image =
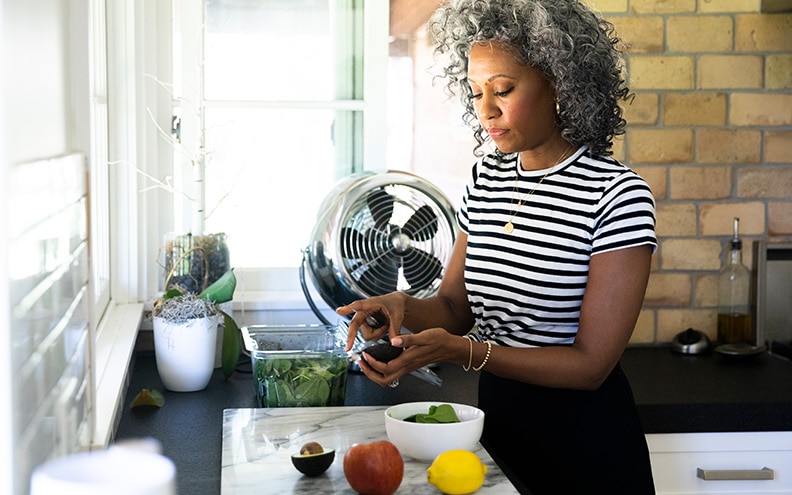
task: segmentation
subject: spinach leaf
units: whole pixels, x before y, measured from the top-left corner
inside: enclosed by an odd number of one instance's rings
[[[410,422],[439,424],[440,423],[456,423],[460,421],[452,406],[448,404],[430,405],[428,413],[418,413],[404,419],[404,421]]]
[[[344,404],[347,370],[347,359],[343,356],[314,356],[302,358],[267,359],[256,361],[257,395],[261,407],[300,407],[323,406],[339,406]]]

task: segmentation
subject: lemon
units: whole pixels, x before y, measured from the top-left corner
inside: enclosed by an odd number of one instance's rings
[[[473,493],[482,486],[487,468],[476,454],[467,450],[449,450],[438,455],[427,470],[427,480],[444,494],[451,495],[461,495]]]

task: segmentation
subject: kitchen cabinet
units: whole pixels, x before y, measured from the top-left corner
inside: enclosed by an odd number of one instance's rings
[[[672,494],[767,494],[792,493],[792,431],[778,432],[677,433],[647,435],[657,495]]]

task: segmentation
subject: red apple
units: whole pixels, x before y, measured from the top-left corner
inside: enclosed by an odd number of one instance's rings
[[[345,453],[343,465],[345,475],[351,487],[361,495],[392,495],[399,487],[403,478],[404,464],[401,454],[397,447],[386,439],[366,444],[354,444]]]

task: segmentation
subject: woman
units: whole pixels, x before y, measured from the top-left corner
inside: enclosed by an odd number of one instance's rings
[[[482,442],[507,473],[534,493],[654,493],[648,453],[630,388],[618,362],[629,340],[641,308],[656,242],[654,231],[654,202],[649,188],[639,176],[610,157],[613,137],[623,133],[625,124],[618,102],[629,97],[612,26],[576,0],[456,0],[439,10],[430,24],[439,56],[444,57],[448,90],[460,96],[466,109],[465,120],[474,128],[478,156],[457,218],[461,229],[437,296],[420,300],[399,292],[352,303],[337,310],[340,315],[355,314],[350,323],[349,348],[359,328],[367,340],[389,333],[392,344],[406,348],[399,358],[384,364],[365,354],[359,368],[380,385],[397,384],[399,377],[428,363],[450,361],[479,372],[479,407],[487,413]],[[379,313],[388,323],[379,329],[365,321]],[[481,147],[490,140],[497,149],[485,155]],[[398,335],[402,325],[415,333]]]

